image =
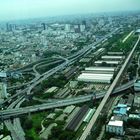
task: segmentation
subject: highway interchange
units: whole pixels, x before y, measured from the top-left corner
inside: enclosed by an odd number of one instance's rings
[[[58,107],[70,105],[88,101],[95,97],[96,95],[96,99],[105,97],[109,97],[113,90],[114,90],[114,94],[115,93],[120,92],[118,91],[124,90],[133,86],[134,81],[132,81],[126,84],[127,85],[122,85],[122,86],[115,90],[114,89],[115,88],[115,84],[112,88],[112,90],[109,91],[110,94],[101,93],[88,95],[78,97],[67,99],[59,100],[54,102],[46,103],[39,105],[32,106],[21,108],[20,106],[27,96],[28,96],[34,93],[32,91],[33,88],[44,80],[53,75],[57,72],[64,69],[66,67],[76,62],[80,57],[85,56],[95,49],[96,45],[105,40],[108,39],[114,34],[119,31],[119,27],[112,32],[105,36],[101,39],[94,43],[90,45],[86,46],[81,50],[77,53],[67,58],[65,58],[59,57],[60,60],[49,62],[51,63],[46,64],[44,62],[46,61],[41,61],[32,66],[33,72],[35,72],[35,78],[31,81],[28,83],[24,83],[28,86],[24,89],[19,91],[14,95],[5,100],[2,104],[1,102],[1,106],[4,106],[5,103],[10,102],[8,103],[12,102],[8,107],[6,110],[4,110],[0,111],[0,116],[1,120],[4,120],[4,122],[8,129],[11,133],[13,139],[16,140],[23,140],[25,139],[25,135],[20,123],[20,119],[16,116],[23,114],[26,114],[30,112],[34,112],[48,109]],[[52,63],[55,64],[62,61],[63,60],[64,62],[48,71],[42,74],[39,73],[36,69],[37,66],[42,66],[42,64],[46,66],[47,65],[52,64]],[[27,70],[27,68],[19,69],[17,70]],[[11,119],[8,119],[12,117],[14,117],[13,120],[13,124]],[[131,58],[133,52],[130,57]],[[112,83],[116,83],[116,80],[115,82]],[[19,137],[20,135],[20,139]]]

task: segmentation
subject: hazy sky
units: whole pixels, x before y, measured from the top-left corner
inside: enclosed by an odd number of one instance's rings
[[[0,20],[4,20],[21,19],[28,18],[41,17],[52,16],[61,15],[76,14],[81,13],[79,14],[86,13],[99,12],[118,11],[138,10],[140,10],[140,0],[0,0]]]

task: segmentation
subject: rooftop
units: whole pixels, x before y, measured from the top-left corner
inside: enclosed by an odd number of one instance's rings
[[[113,121],[109,121],[108,125],[114,126],[118,126],[123,127],[123,121],[120,121],[117,120]]]
[[[85,69],[85,70],[98,71],[114,71],[115,69],[115,67],[88,67],[86,68]]]
[[[110,61],[98,60],[100,61],[95,61],[95,64],[100,64],[104,63],[111,64],[119,64],[120,61]]]
[[[102,56],[102,59],[122,59],[124,57],[122,56],[109,56],[105,55],[107,56]]]

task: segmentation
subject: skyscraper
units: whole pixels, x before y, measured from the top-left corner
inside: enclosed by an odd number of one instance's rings
[[[9,31],[7,32],[12,31],[12,25],[8,23],[6,25],[6,31]]]
[[[70,32],[70,24],[66,24],[65,26],[65,30],[66,32]]]
[[[43,30],[46,30],[46,24],[44,23],[40,24],[43,26]]]

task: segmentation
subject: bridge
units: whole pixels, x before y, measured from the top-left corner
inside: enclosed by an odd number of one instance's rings
[[[103,98],[106,94],[105,90],[104,92],[95,93],[87,95],[75,97],[67,99],[52,100],[51,102],[42,104],[40,105],[36,105],[27,107],[19,108],[9,109],[1,111],[0,112],[0,118],[1,120],[5,119],[9,119],[11,117],[16,117],[20,115],[34,112],[41,111],[49,109],[61,107],[70,105],[75,104],[86,102],[94,99],[98,99]],[[116,88],[112,93],[112,95],[116,94],[120,92],[130,88],[133,87],[134,83],[135,80],[133,80],[123,85]]]

